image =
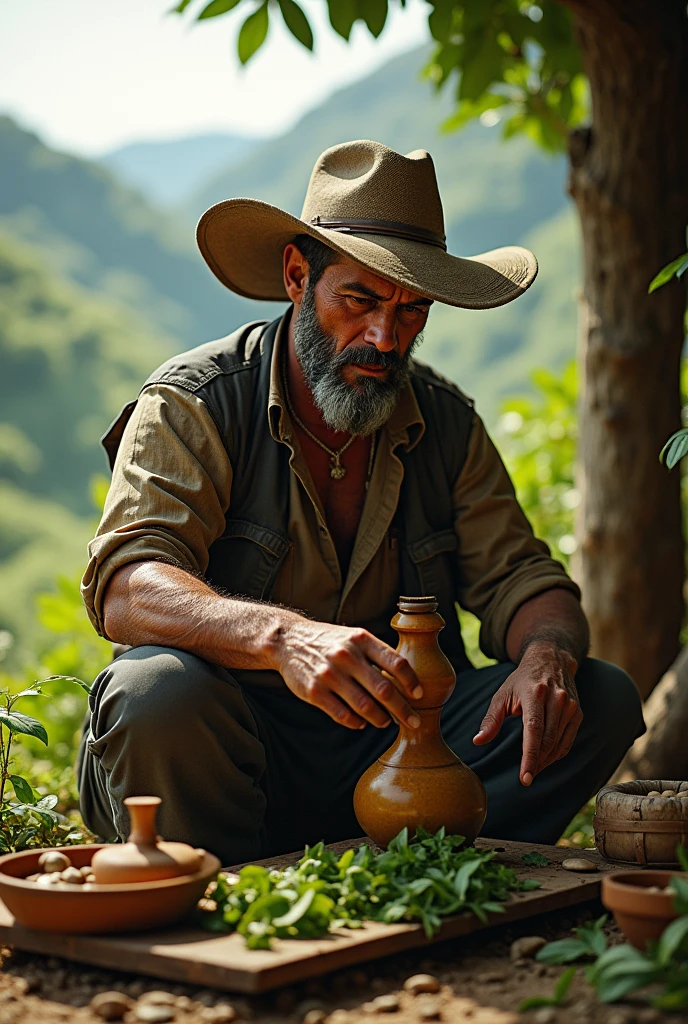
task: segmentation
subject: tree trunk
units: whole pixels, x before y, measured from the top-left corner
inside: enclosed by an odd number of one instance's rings
[[[685,4],[677,0],[561,0],[573,12],[591,92],[591,126],[571,133],[569,190],[576,203],[582,226],[584,267],[580,352],[581,380],[579,482],[582,499],[577,527],[579,547],[575,566],[591,628],[593,654],[619,664],[630,673],[646,697],[676,656],[683,613],[684,549],[681,520],[678,469],[670,473],[657,459],[663,444],[680,425],[679,367],[684,333],[685,285],[676,280],[650,296],[646,291],[654,274],[684,250],[688,215],[688,22]]]
[[[648,731],[635,742],[620,769],[620,779],[688,779],[688,744],[686,740],[686,724],[688,720],[688,647],[684,647],[675,661],[648,698],[644,711]]]

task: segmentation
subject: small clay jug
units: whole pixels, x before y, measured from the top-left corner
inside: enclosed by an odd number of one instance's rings
[[[398,604],[399,612],[390,623],[399,635],[398,653],[402,654],[414,669],[423,688],[423,698],[408,701],[421,720],[420,728],[412,729],[402,722],[395,742],[360,778],[354,793],[354,810],[359,823],[366,833],[378,846],[383,847],[406,825],[411,836],[419,826],[433,833],[443,826],[448,834],[462,835],[471,845],[483,826],[486,814],[486,792],[480,780],[445,743],[440,730],[440,718],[442,707],[454,689],[456,678],[452,666],[439,647],[438,634],[445,624],[434,597],[401,597]]]
[[[97,884],[147,882],[193,874],[200,870],[205,853],[184,843],[163,841],[156,835],[155,818],[162,799],[154,796],[127,797],[124,802],[129,811],[131,827],[128,843],[110,845],[98,850],[93,856],[91,866]]]

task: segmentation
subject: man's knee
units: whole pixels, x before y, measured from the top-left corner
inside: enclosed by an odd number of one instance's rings
[[[99,675],[94,684],[91,697],[91,709],[96,719],[94,731],[97,736],[108,728],[123,728],[128,732],[140,730],[147,732],[151,737],[174,733],[199,714],[207,701],[212,684],[220,682],[216,677],[218,670],[189,652],[153,645],[134,648],[121,655]]]
[[[625,749],[645,730],[640,696],[632,678],[622,669],[615,664],[594,658],[586,658],[579,668],[576,679],[586,729],[590,729],[608,742],[615,742]]]

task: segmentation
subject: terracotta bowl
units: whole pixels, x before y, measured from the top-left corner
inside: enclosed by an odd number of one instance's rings
[[[678,916],[673,907],[674,893],[647,891],[652,887],[665,888],[674,876],[681,875],[679,871],[661,870],[629,870],[610,873],[602,877],[601,899],[604,906],[612,912],[618,926],[632,945],[644,951],[649,940],[658,939],[668,924]]]
[[[45,850],[37,849],[0,857],[0,897],[20,925],[38,930],[68,933],[111,933],[155,928],[176,923],[192,910],[221,866],[219,859],[206,852],[201,869],[194,874],[151,882],[123,884],[93,885],[89,892],[76,885],[60,889],[42,887],[26,880],[26,876],[38,871],[38,859]],[[77,869],[90,864],[93,854],[103,847],[98,845],[59,847]]]

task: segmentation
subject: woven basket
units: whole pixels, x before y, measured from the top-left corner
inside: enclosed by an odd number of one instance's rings
[[[680,844],[688,847],[688,781],[637,780],[618,785],[604,787],[597,796],[596,811],[593,821],[597,849],[604,858],[615,863],[672,867],[677,866],[676,847]],[[674,797],[648,796],[649,792],[672,790],[678,795]]]

